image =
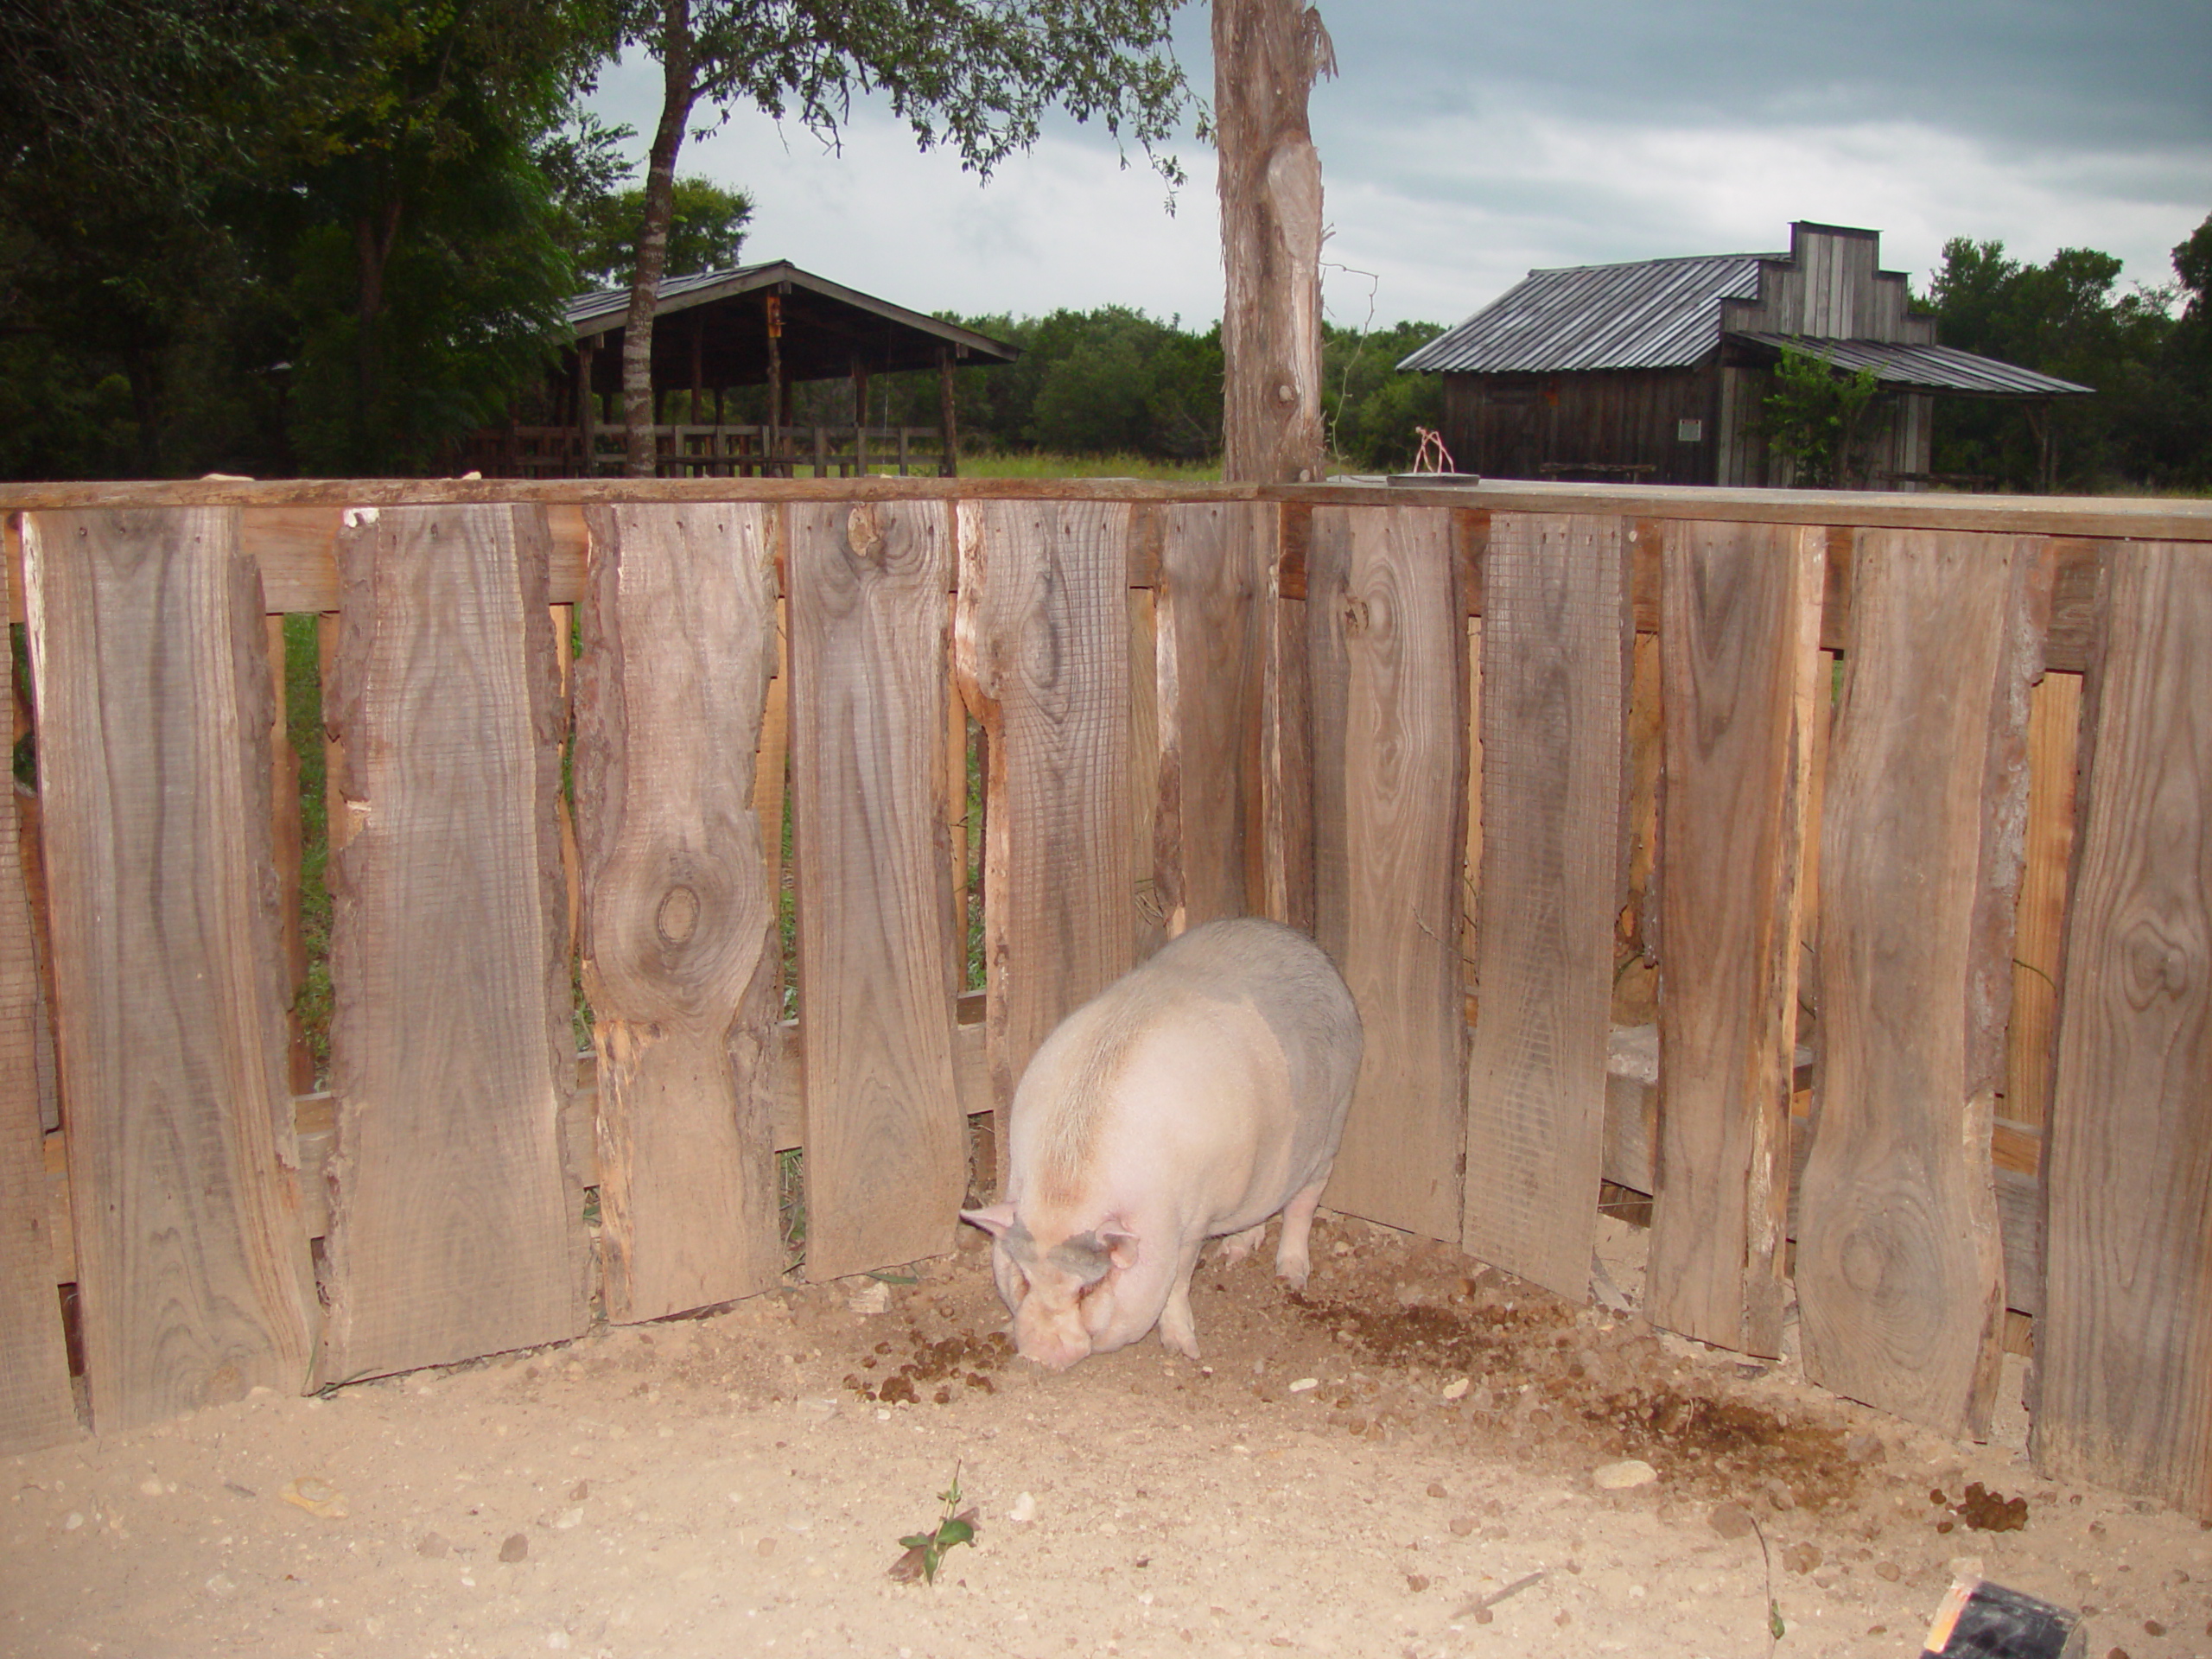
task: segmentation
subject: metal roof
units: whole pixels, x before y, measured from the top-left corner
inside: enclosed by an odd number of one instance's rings
[[[1757,299],[1761,259],[1782,259],[1784,255],[1746,253],[1535,270],[1487,307],[1401,361],[1400,369],[1483,373],[1681,367],[1695,364],[1719,346],[1722,302],[1726,298]]]
[[[1943,346],[1830,339],[1735,330],[1727,337],[1780,351],[1786,349],[1816,357],[1847,372],[1872,368],[1880,384],[1980,396],[2037,397],[2093,394],[2094,389],[2004,362]]]
[[[853,334],[861,313],[874,322],[953,346],[960,357],[1004,362],[1018,358],[1019,348],[970,329],[922,314],[819,277],[784,260],[747,267],[728,268],[664,280],[656,315],[660,318],[768,289],[818,302],[814,309],[842,337]],[[630,296],[626,289],[591,291],[567,302],[566,316],[579,340],[619,333],[626,324]],[[829,372],[844,372],[842,356]],[[914,355],[912,344],[899,357]],[[914,366],[901,361],[894,366]]]

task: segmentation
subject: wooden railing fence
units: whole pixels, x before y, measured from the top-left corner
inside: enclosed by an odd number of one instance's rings
[[[1326,1202],[1584,1297],[1602,1184],[1650,1197],[1649,1316],[1689,1337],[1776,1354],[1794,1288],[1807,1373],[1828,1388],[1957,1434],[1986,1424],[2007,1324],[2032,1314],[2041,1465],[2212,1512],[2212,505],[1548,487],[1217,489],[887,480],[10,486],[9,564],[26,634],[36,787],[16,790],[0,854],[0,1447],[78,1433],[62,1308],[71,1305],[93,1425],[118,1431],[264,1385],[297,1389],[575,1337],[594,1316],[639,1320],[753,1294],[780,1281],[777,1154],[804,1147],[806,1276],[831,1279],[949,1250],[963,1194],[992,1182],[994,1111],[1057,1018],[1184,925],[1256,911],[1312,929],[1341,963],[1368,1022],[1368,1065]],[[329,1089],[311,1094],[295,1053],[299,789],[271,694],[284,614],[322,616],[334,915]],[[984,992],[963,996],[970,834],[979,836]],[[1657,963],[1656,1030],[1624,1029],[1622,982]],[[783,1018],[779,896],[795,896],[797,1020]],[[579,963],[595,1047],[580,1065],[569,1031]]]

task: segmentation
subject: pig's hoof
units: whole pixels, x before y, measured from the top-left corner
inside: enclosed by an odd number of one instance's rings
[[[1301,1259],[1294,1262],[1277,1262],[1277,1276],[1283,1280],[1293,1291],[1301,1293],[1306,1289],[1310,1274],[1310,1260]]]
[[[1262,1241],[1265,1230],[1265,1224],[1224,1237],[1218,1262],[1224,1267],[1239,1263],[1252,1255]]]

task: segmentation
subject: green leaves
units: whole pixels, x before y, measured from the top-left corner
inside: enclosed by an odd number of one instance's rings
[[[1814,356],[1784,349],[1761,408],[1759,424],[1771,458],[1789,462],[1793,483],[1799,486],[1846,487],[1857,467],[1856,451],[1867,412],[1880,392],[1872,368],[1847,375]]]
[[[944,1511],[936,1527],[928,1532],[906,1535],[899,1541],[907,1552],[889,1569],[889,1576],[899,1582],[912,1582],[918,1577],[931,1585],[946,1551],[961,1543],[973,1543],[977,1511],[974,1507],[958,1514],[954,1513],[962,1497],[957,1465],[950,1489],[938,1495]]]

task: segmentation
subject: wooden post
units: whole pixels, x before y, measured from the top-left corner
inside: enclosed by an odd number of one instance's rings
[[[958,475],[958,448],[951,347],[939,347],[938,358],[942,457],[939,474],[948,478]]]
[[[593,365],[596,343],[588,339],[577,342],[576,396],[577,421],[582,447],[580,475],[588,478],[595,474],[594,457],[596,415],[593,389]]]
[[[1224,480],[1268,483],[1308,482],[1319,475],[1323,461],[1319,256],[1322,231],[1321,173],[1307,121],[1306,99],[1313,79],[1334,73],[1333,51],[1318,12],[1298,0],[1214,0],[1212,21],[1222,232],[1227,289],[1222,335],[1224,357]]]
[[[854,397],[855,435],[855,472],[861,476],[868,476],[867,431],[868,410],[868,377],[866,365],[855,355],[851,360],[850,370]]]
[[[779,430],[785,413],[785,381],[780,344],[782,323],[780,295],[765,296],[765,313],[767,348],[767,375],[768,401],[760,476],[773,476]]]

